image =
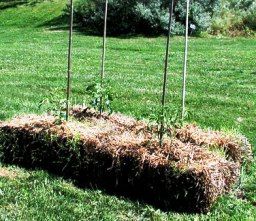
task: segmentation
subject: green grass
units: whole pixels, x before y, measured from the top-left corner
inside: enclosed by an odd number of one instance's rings
[[[233,193],[220,199],[213,208],[212,212],[206,215],[197,215],[179,214],[171,212],[166,213],[140,203],[107,195],[97,190],[80,189],[72,185],[72,181],[64,181],[41,171],[36,172],[15,168],[18,177],[11,179],[4,177],[0,177],[0,220],[253,220],[256,215],[255,203],[256,199],[256,167],[255,162],[249,172],[242,176],[242,187],[246,194],[246,199],[237,199]],[[66,84],[67,30],[51,30],[43,25],[60,17],[65,1],[55,0],[31,5],[26,3],[0,10],[0,77],[0,119],[4,120],[23,113],[39,113],[43,110],[38,110],[39,102],[48,97],[53,92],[57,93],[64,98]],[[210,38],[190,38],[188,81],[187,107],[189,111],[189,121],[197,123],[203,127],[210,127],[214,129],[236,130],[246,135],[255,148],[256,142],[255,132],[256,128],[256,69],[256,48],[255,39],[245,38],[221,38],[214,37]],[[146,118],[156,109],[160,102],[165,41],[164,37],[153,38],[137,37],[130,38],[109,38],[107,44],[106,76],[116,97],[113,103],[114,110],[140,118]],[[99,74],[101,46],[101,38],[86,35],[76,32],[74,36],[73,87],[73,103],[88,102],[84,94],[86,86]],[[172,52],[170,56],[169,87],[168,102],[175,110],[179,110],[180,104],[181,81],[183,52],[183,38],[175,36],[172,40]]]

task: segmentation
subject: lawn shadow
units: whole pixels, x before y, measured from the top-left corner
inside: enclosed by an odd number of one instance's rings
[[[69,18],[64,14],[61,15],[52,19],[41,24],[36,27],[41,28],[46,28],[50,30],[51,31],[59,31],[68,30],[69,28]]]
[[[199,212],[192,209],[188,209],[188,207],[183,207],[183,203],[181,202],[175,202],[167,205],[162,202],[158,201],[155,200],[155,196],[151,195],[148,195],[144,192],[139,189],[138,190],[130,188],[127,185],[127,188],[117,188],[114,186],[110,186],[106,187],[102,182],[102,184],[98,183],[93,183],[76,180],[73,180],[73,184],[78,188],[83,189],[88,189],[94,191],[102,191],[103,194],[116,197],[120,200],[124,200],[135,205],[139,205],[139,207],[145,207],[149,206],[153,207],[154,210],[160,210],[163,212],[169,213],[172,212],[177,213],[192,214],[196,214]]]
[[[41,27],[46,28],[50,31],[68,31],[69,29],[69,27],[68,22],[64,23],[65,22],[59,23],[57,22],[61,20],[61,19],[65,19],[68,20],[68,18],[64,18],[61,16],[59,17],[54,19],[41,25],[40,25],[36,27]],[[123,34],[121,35],[107,35],[108,38],[119,39],[123,40],[128,39],[142,38],[143,37],[154,39],[165,35],[152,35],[132,34]],[[101,37],[103,36],[103,32],[102,34],[96,33],[92,31],[88,30],[85,29],[87,28],[83,28],[76,24],[74,24],[73,28],[73,32],[77,34],[76,35],[86,36],[95,37]]]
[[[50,20],[43,23],[37,26],[39,28],[46,28],[50,31],[65,31],[69,30],[69,17],[64,12],[63,14]],[[89,36],[102,37],[103,35],[103,27],[102,29],[102,33],[95,32],[94,30],[86,29],[87,28],[81,26],[80,24],[75,22],[73,26],[73,31],[77,33],[76,34],[85,36]],[[116,34],[111,34],[107,33],[107,37],[115,38],[120,39],[127,39],[144,37],[151,38],[156,38],[164,35],[155,35],[151,34],[151,35],[140,34],[130,33],[118,35]]]
[[[1,162],[1,165],[6,167],[11,166],[17,166],[24,169],[29,172],[43,171],[48,173],[48,175],[54,179],[62,179],[72,184],[77,188],[83,190],[97,191],[101,191],[105,195],[111,197],[115,197],[119,200],[123,200],[127,202],[132,204],[138,208],[150,206],[155,210],[160,210],[163,212],[170,212],[190,214],[197,214],[197,212],[191,209],[191,211],[187,208],[181,207],[182,203],[177,203],[177,201],[170,206],[166,206],[161,202],[156,203],[155,199],[149,195],[145,198],[145,193],[132,189],[128,188],[128,186],[124,188],[116,188],[116,186],[105,185],[109,181],[103,182],[96,182],[89,180],[81,180],[79,177],[75,178],[72,176],[55,171],[51,169],[50,170],[45,168],[35,166],[31,166],[20,164],[11,163],[5,162]]]
[[[32,1],[24,0],[0,0],[0,10],[6,10],[4,9],[14,8],[21,5],[25,5],[32,6],[32,7],[41,2],[43,1],[41,0],[36,0]]]
[[[0,10],[6,10],[4,9],[14,8],[21,5],[27,4],[27,1],[18,1],[8,0],[10,1],[6,0],[0,0]]]

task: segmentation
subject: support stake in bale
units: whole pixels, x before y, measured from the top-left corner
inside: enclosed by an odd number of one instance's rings
[[[168,64],[169,50],[170,40],[171,30],[172,20],[173,14],[174,2],[175,1],[171,0],[169,6],[169,17],[168,32],[166,48],[165,61],[164,73],[163,80],[163,90],[161,104],[162,104],[160,128],[160,146],[162,146],[164,130],[164,111],[166,100],[166,96],[167,78]]]
[[[182,112],[181,117],[183,121],[184,119],[186,109],[185,105],[186,95],[186,84],[187,68],[188,50],[188,34],[189,16],[189,6],[190,2],[191,1],[187,0],[186,11],[186,22],[185,39],[185,43],[184,58],[183,75],[183,79],[182,96]]]
[[[105,65],[106,49],[106,43],[107,27],[107,22],[108,6],[108,0],[105,1],[105,5],[104,22],[104,27],[103,40],[102,55],[101,72],[101,88],[105,87],[104,86],[105,69]],[[102,114],[103,108],[103,99],[101,95],[100,102],[100,114]]]
[[[68,55],[68,64],[67,81],[67,89],[66,106],[66,119],[68,122],[69,118],[69,107],[71,92],[71,84],[72,60],[72,43],[73,25],[73,6],[73,0],[70,0],[70,16],[69,33],[69,38]]]

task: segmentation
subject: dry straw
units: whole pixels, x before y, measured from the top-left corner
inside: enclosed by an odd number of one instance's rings
[[[176,136],[164,139],[161,149],[156,134],[149,130],[146,123],[118,114],[108,115],[96,113],[88,108],[77,107],[70,112],[74,119],[57,125],[55,118],[47,115],[39,116],[34,115],[15,118],[8,122],[2,122],[0,126],[2,153],[2,161],[13,163],[29,167],[40,167],[63,176],[75,179],[80,183],[91,185],[116,193],[130,197],[135,197],[164,209],[174,209],[183,211],[202,212],[208,211],[219,196],[230,190],[238,179],[242,160],[251,150],[249,143],[243,143],[243,139],[226,135],[220,132],[206,131],[194,126],[189,126],[173,131]],[[230,155],[223,155],[216,151],[212,151],[212,146],[221,149],[225,149]]]

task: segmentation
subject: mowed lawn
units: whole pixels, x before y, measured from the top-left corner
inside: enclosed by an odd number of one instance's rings
[[[235,192],[221,198],[214,207],[211,213],[203,215],[180,214],[172,212],[164,212],[143,203],[108,195],[98,190],[79,189],[73,185],[71,181],[65,181],[41,171],[30,171],[10,166],[0,166],[0,220],[256,220],[256,166],[254,162],[249,170],[242,177],[240,188],[246,194],[242,199],[238,199]],[[60,15],[65,4],[61,0],[56,0],[52,2],[48,1],[33,6],[21,5],[17,7],[0,10],[0,120],[4,120],[16,115],[28,113],[40,113],[45,110],[39,108],[39,102],[52,96],[65,98],[66,83],[68,34],[65,29],[52,29],[47,23]],[[254,148],[255,154],[256,138],[256,38],[224,38],[212,37],[210,38],[190,38],[187,87],[187,100],[188,116],[187,121],[197,123],[200,127],[240,132],[248,137]],[[106,76],[112,88],[112,92],[115,96],[112,106],[115,112],[119,112],[139,118],[148,118],[156,110],[160,103],[165,47],[166,38],[124,37],[122,38],[108,38],[107,45],[106,68]],[[84,89],[99,76],[102,38],[86,35],[77,31],[74,34],[72,91],[73,103],[90,103]],[[182,75],[182,67],[184,44],[182,37],[173,37],[171,41],[170,65],[168,79],[168,104],[172,109],[172,115],[180,111]]]

